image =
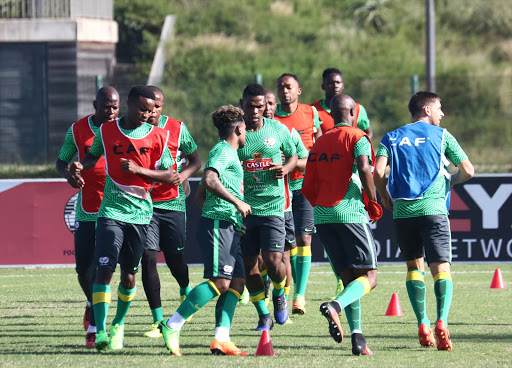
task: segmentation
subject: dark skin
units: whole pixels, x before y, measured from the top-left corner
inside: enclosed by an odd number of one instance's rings
[[[331,108],[330,104],[331,100],[334,96],[342,93],[344,89],[344,85],[342,75],[337,73],[331,73],[325,77],[322,84],[322,88],[325,93],[325,103],[327,107]],[[373,135],[373,131],[370,125],[365,131],[371,139]]]
[[[104,123],[116,119],[119,113],[119,94],[113,87],[102,87],[97,93],[96,98],[93,102],[93,105],[95,112],[91,119],[95,126],[99,127]],[[57,159],[56,163],[56,167],[58,171],[67,181],[72,188],[81,188],[80,183],[81,177],[71,174],[69,170],[69,165],[67,162]]]
[[[195,203],[202,209],[206,196],[206,191],[220,198],[221,198],[234,205],[236,209],[244,218],[251,213],[251,209],[250,205],[240,200],[224,186],[220,180],[218,172],[214,169],[208,168],[204,171],[202,180],[195,197]],[[245,278],[235,278],[229,279],[218,277],[209,278],[215,285],[221,294],[231,288],[240,294],[244,292]],[[244,146],[245,142],[245,123],[242,121],[236,126],[228,136],[220,137],[236,150]]]
[[[277,95],[280,101],[281,105],[281,109],[285,112],[290,114],[296,111],[298,107],[298,99],[302,91],[297,80],[290,76],[285,76],[278,79],[277,84]],[[314,138],[317,139],[323,134],[320,128],[314,133]]]
[[[266,100],[264,95],[262,96],[248,96],[240,100],[240,105],[244,112],[244,118],[246,125],[248,131],[256,131],[262,128],[264,124],[263,115],[266,105]],[[286,274],[286,269],[283,260],[283,253],[275,252],[262,251],[262,257],[267,267],[269,277],[273,280],[283,280]],[[247,278],[246,280],[248,290],[252,292],[263,289],[263,282],[258,265],[258,255],[254,256],[248,256],[244,257],[244,264]],[[296,166],[297,160],[297,153],[288,158],[285,164],[275,163],[271,163],[269,170],[274,171],[274,177],[279,179],[283,178]]]
[[[135,99],[128,100],[128,112],[126,117],[121,119],[119,124],[123,129],[132,130],[137,128],[146,123],[154,108],[155,101],[141,96]],[[130,160],[125,158],[120,158],[120,164],[123,171],[137,175],[141,175],[158,182],[171,183],[173,171],[171,167],[164,170],[152,170],[138,166]],[[97,162],[99,158],[89,153],[79,162],[75,162],[70,166],[70,171],[79,176],[81,170],[86,170],[92,168]],[[99,268],[96,273],[95,283],[102,285],[110,285],[114,271],[106,268]],[[121,285],[127,289],[133,289],[135,286],[135,274],[131,274],[121,268]],[[85,183],[82,177],[79,182],[81,188]]]
[[[181,172],[174,171],[171,183],[176,186],[183,184],[183,182],[196,173],[201,167],[201,160],[199,154],[196,149],[192,154],[183,156],[187,159],[187,164],[183,166]],[[159,89],[150,87],[150,88],[155,95],[155,106],[153,111],[149,119],[148,118],[148,123],[158,127],[164,104],[164,95]]]
[[[343,94],[338,94],[333,97],[330,102],[331,108],[331,115],[333,118],[335,124],[344,123],[353,126],[357,124],[356,119],[356,108],[354,100],[350,96]],[[357,157],[356,164],[362,185],[370,200],[376,201],[376,193],[370,164],[368,156],[362,155]],[[377,270],[373,269],[358,269],[348,268],[350,269],[345,269],[339,274],[345,286],[357,278],[362,276],[366,277],[369,281],[372,290],[377,284]]]

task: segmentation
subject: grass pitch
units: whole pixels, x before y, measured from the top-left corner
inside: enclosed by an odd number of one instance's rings
[[[152,319],[140,280],[136,297],[125,321],[125,350],[98,354],[94,349],[86,349],[82,321],[85,302],[72,268],[53,268],[0,269],[0,367],[117,367],[121,366],[240,367],[335,367],[497,367],[512,366],[512,264],[489,264],[477,265],[455,264],[453,268],[454,294],[449,320],[449,325],[454,347],[453,352],[440,352],[433,348],[422,348],[418,343],[416,321],[405,290],[405,265],[380,265],[377,288],[362,299],[363,315],[363,331],[375,356],[354,357],[351,353],[350,334],[346,320],[342,315],[345,339],[341,344],[335,343],[330,337],[326,320],[318,311],[319,305],[328,299],[334,290],[335,282],[329,266],[313,266],[306,294],[306,315],[292,317],[293,324],[278,326],[270,333],[276,357],[213,357],[208,348],[213,340],[215,301],[209,303],[184,326],[181,336],[182,357],[169,356],[162,338],[152,339],[144,337],[143,333],[149,329]],[[256,310],[250,304],[237,307],[230,338],[244,351],[254,355],[261,334],[252,330],[257,324]],[[178,306],[179,295],[177,284],[166,267],[159,267],[162,284],[162,297],[165,317],[170,316]],[[383,317],[391,297],[395,291],[399,295],[404,317]],[[426,277],[428,315],[432,322],[436,320],[432,277]],[[495,268],[501,268],[508,289],[489,289]],[[202,267],[190,267],[191,282],[194,287],[202,281]],[[115,314],[117,281],[112,286],[112,302],[108,319],[108,325]],[[120,279],[117,272],[113,280]]]

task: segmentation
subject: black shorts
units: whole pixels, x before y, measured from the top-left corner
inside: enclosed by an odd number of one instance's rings
[[[295,228],[294,223],[293,212],[291,211],[286,211],[288,212],[284,212],[285,222],[285,246],[287,249],[296,247],[295,238]]]
[[[166,254],[170,254],[172,255],[181,253],[184,250],[186,241],[186,213],[181,211],[174,211],[154,208],[153,215],[150,223],[148,226],[146,241],[146,250],[153,250],[157,251],[161,250]]]
[[[313,208],[309,202],[303,194],[298,190],[293,191],[292,208],[294,221],[295,231],[295,235],[311,235],[315,233],[314,219]]]
[[[431,215],[418,217],[394,219],[396,233],[399,246],[405,262],[424,257],[426,255],[427,264],[438,262],[451,262],[452,257],[451,246],[451,235],[448,217],[444,215]]]
[[[285,224],[284,217],[276,216],[260,216],[250,215],[245,218],[244,223],[246,227],[246,233],[243,237],[241,243],[243,256],[256,256],[260,254],[260,251],[277,252],[283,253],[285,242]]]
[[[330,223],[326,224],[317,224],[317,231],[322,243],[337,274],[346,269],[377,269],[377,261],[375,244],[372,231],[369,224],[349,223]]]
[[[218,277],[232,280],[233,277],[241,278],[245,278],[245,273],[242,255],[240,245],[240,240],[241,234],[235,230],[234,225],[226,221],[200,217],[198,224],[198,230],[197,234],[198,242],[203,254],[204,260],[204,278]]]
[[[102,217],[97,218],[96,239],[96,245],[95,258],[97,261],[98,268],[107,268],[114,272],[119,262],[122,271],[131,274],[136,274],[138,270],[139,265],[145,246],[147,229],[147,225],[133,224]]]
[[[75,269],[78,275],[85,275],[94,272],[96,266],[94,254],[95,254],[95,245],[96,221],[75,221],[74,239],[75,257],[76,267]]]

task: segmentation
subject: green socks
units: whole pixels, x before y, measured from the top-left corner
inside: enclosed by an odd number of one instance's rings
[[[284,292],[284,288],[286,283],[286,275],[285,278],[280,282],[279,283],[273,282],[273,287],[272,294],[277,297],[281,296]]]
[[[297,251],[297,247],[295,247],[290,249],[290,262],[291,266],[292,278],[295,285],[297,279],[296,276],[296,269]]]
[[[303,247],[297,247],[296,272],[296,285],[295,294],[298,294],[304,297],[311,266],[311,246],[305,246]]]
[[[181,288],[180,286],[180,296],[187,296],[191,291],[192,289],[189,284],[188,286],[187,284],[186,288]]]
[[[448,326],[447,319],[453,295],[453,285],[452,281],[451,274],[447,272],[441,272],[434,276],[434,290],[436,298],[437,304],[437,320],[443,320]]]
[[[118,300],[117,305],[116,314],[112,322],[112,325],[124,325],[124,319],[127,313],[133,299],[135,295],[136,287],[132,289],[126,289],[119,285],[118,290]]]
[[[163,320],[163,314],[162,307],[158,307],[160,308],[151,309],[152,317],[153,317],[153,321],[154,323],[159,322]]]
[[[336,299],[341,305],[343,309],[345,308],[359,299],[363,296],[369,293],[371,289],[370,281],[365,277],[361,276],[347,285],[342,292]]]
[[[412,270],[407,273],[406,283],[406,287],[410,302],[417,319],[418,326],[423,323],[430,327],[430,321],[427,316],[426,309],[426,288],[424,280],[424,272],[417,270]]]
[[[250,299],[254,305],[257,311],[259,316],[269,314],[269,311],[265,303],[265,296],[264,289],[260,289],[262,290],[257,291],[254,293],[250,293]]]
[[[358,299],[344,309],[347,319],[351,332],[362,332],[361,325],[361,303],[359,299]]]
[[[185,320],[187,319],[196,312],[200,309],[216,296],[220,295],[219,291],[213,282],[209,281],[200,284],[190,291],[186,298],[183,302],[179,307],[177,311]]]
[[[109,305],[111,301],[111,292],[110,285],[106,285],[94,284],[92,294],[94,313],[97,330],[98,332],[102,331],[106,331],[106,322]]]
[[[217,302],[215,312],[216,327],[223,327],[230,328],[237,304],[240,298],[240,294],[236,290],[229,288],[225,293],[221,294]]]

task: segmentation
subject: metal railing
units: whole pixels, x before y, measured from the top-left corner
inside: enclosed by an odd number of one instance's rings
[[[113,20],[113,0],[89,0],[85,1],[77,0],[0,0],[0,19],[37,18],[92,18]]]

